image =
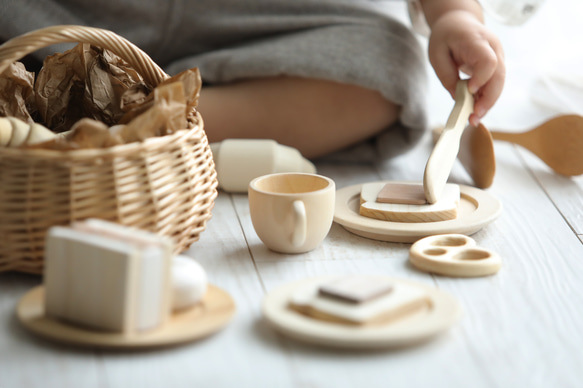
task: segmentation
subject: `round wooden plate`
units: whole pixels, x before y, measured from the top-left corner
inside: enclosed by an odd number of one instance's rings
[[[440,234],[449,234],[456,233],[468,235],[475,233],[494,220],[499,216],[502,210],[502,205],[500,201],[485,191],[472,187],[460,185],[461,198],[457,218],[452,220],[421,223],[414,223],[394,222],[374,219],[359,215],[361,184],[337,189],[334,220],[350,232],[367,238],[384,241],[412,243],[424,237]]]
[[[210,284],[202,302],[191,308],[172,315],[167,323],[160,327],[144,333],[130,334],[103,332],[92,330],[79,326],[72,325],[46,316],[44,312],[44,287],[40,286],[33,289],[22,297],[17,307],[17,315],[20,322],[31,332],[48,339],[75,345],[79,345],[103,348],[119,348],[123,349],[142,348],[175,345],[192,341],[211,335],[225,326],[233,316],[235,309],[234,302],[228,293]]]
[[[313,344],[339,348],[366,349],[401,347],[412,345],[425,341],[446,330],[459,320],[462,310],[460,304],[453,296],[440,290],[421,284],[400,279],[387,278],[393,283],[402,282],[425,288],[429,293],[431,302],[429,306],[389,324],[373,326],[355,326],[323,321],[304,315],[293,310],[288,307],[289,301],[294,292],[301,287],[308,287],[334,280],[334,276],[327,276],[308,279],[297,282],[287,284],[269,293],[265,298],[262,306],[264,317],[279,332],[294,339]]]

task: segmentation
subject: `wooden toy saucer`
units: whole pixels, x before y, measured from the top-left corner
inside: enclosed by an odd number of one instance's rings
[[[17,315],[20,322],[31,332],[48,339],[69,344],[112,349],[125,349],[146,348],[175,345],[192,341],[206,337],[222,329],[231,319],[235,310],[235,303],[227,292],[212,285],[208,285],[207,292],[202,302],[191,308],[173,314],[167,323],[161,327],[144,333],[130,335],[126,334],[96,331],[73,325],[45,316],[44,311],[44,286],[39,286],[26,293],[21,299],[17,307]]]
[[[499,216],[502,210],[502,205],[500,201],[485,191],[469,186],[459,185],[461,196],[457,219],[422,223],[408,223],[379,220],[359,215],[360,203],[360,194],[362,185],[358,184],[337,190],[336,199],[334,221],[343,226],[346,230],[363,237],[382,241],[412,243],[424,237],[440,234],[449,234],[456,233],[468,235],[475,233],[494,220]]]
[[[446,330],[459,320],[462,310],[458,301],[451,295],[438,289],[417,283],[400,279],[386,278],[395,283],[401,282],[424,288],[428,291],[431,305],[385,325],[375,325],[355,326],[329,322],[309,317],[289,308],[289,302],[292,295],[301,287],[310,287],[334,280],[335,276],[313,278],[287,284],[280,287],[269,293],[264,299],[262,308],[265,319],[276,330],[289,337],[303,342],[337,348],[360,349],[374,349],[402,347],[417,344],[429,339]]]

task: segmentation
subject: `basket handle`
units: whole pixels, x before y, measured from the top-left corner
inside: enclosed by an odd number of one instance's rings
[[[9,40],[0,46],[0,74],[4,72],[10,64],[39,49],[54,44],[76,42],[89,43],[115,53],[135,68],[148,84],[155,86],[169,77],[145,52],[129,41],[111,31],[92,27],[69,25],[58,25],[32,31]]]

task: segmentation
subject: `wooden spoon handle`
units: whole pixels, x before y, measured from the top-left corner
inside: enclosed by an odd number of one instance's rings
[[[499,132],[490,130],[490,132],[492,136],[495,140],[500,140],[522,145],[525,143],[525,137],[523,133]]]
[[[513,133],[491,131],[493,139],[511,142],[520,145],[533,153],[557,173],[568,176],[583,175],[583,135],[583,117],[576,115],[562,115],[549,120],[528,132]]]
[[[504,141],[519,145],[527,149],[540,157],[544,152],[543,147],[544,149],[544,144],[541,144],[540,138],[538,136],[534,136],[533,132],[537,129],[536,129],[525,132],[514,133],[510,132],[506,132],[490,131],[493,139],[496,140]]]

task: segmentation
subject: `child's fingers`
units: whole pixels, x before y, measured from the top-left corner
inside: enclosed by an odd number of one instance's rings
[[[504,56],[502,48],[497,40],[492,42],[491,41],[491,46],[496,55],[497,63],[494,72],[479,90],[475,105],[475,114],[481,119],[492,107],[502,93],[505,77],[505,72]]]
[[[480,117],[474,113],[472,113],[469,118],[469,121],[472,126],[476,127],[479,125],[480,121]]]
[[[490,110],[502,93],[505,77],[505,68],[502,62],[500,63],[496,71],[487,83],[480,90],[474,106],[474,110],[476,115],[481,118]]]
[[[468,83],[468,87],[471,93],[475,94],[485,85],[489,82],[496,72],[500,62],[493,48],[486,41],[479,43],[479,46],[473,47],[473,49],[469,56],[469,60],[467,62],[468,67],[472,69],[471,77]]]
[[[452,97],[455,98],[455,92],[456,84],[459,78],[458,67],[451,55],[449,48],[446,44],[437,44],[433,46],[430,44],[429,57],[432,66],[437,76],[446,90],[448,90]]]

